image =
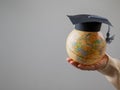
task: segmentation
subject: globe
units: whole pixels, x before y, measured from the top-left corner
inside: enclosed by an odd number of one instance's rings
[[[67,40],[66,41],[66,48],[68,56],[74,60],[82,64],[87,65],[95,64],[99,62],[105,54],[106,48],[106,42],[104,38],[100,32],[89,32],[77,30],[73,30],[68,36]]]

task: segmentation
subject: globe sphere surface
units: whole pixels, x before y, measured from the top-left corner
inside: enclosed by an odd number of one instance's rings
[[[66,42],[66,49],[69,57],[78,62],[85,65],[89,65],[94,64],[100,61],[105,54],[106,48],[106,42],[101,33],[99,32],[88,32],[77,30],[73,30],[69,35]]]

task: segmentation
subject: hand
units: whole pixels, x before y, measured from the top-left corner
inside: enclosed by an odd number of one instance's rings
[[[85,65],[81,64],[70,58],[67,58],[67,60],[70,64],[79,69],[84,70],[96,70],[101,69],[105,67],[108,61],[108,56],[106,55],[100,60],[101,61],[95,64],[89,65]]]

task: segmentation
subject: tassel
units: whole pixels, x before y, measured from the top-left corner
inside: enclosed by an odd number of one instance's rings
[[[108,32],[106,34],[106,41],[109,45],[112,41],[113,40],[114,40],[115,35],[114,35],[110,37],[110,26],[108,24]]]

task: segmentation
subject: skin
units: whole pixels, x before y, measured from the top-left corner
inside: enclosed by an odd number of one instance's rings
[[[116,90],[120,90],[120,61],[107,55],[106,53],[102,59],[101,61],[96,64],[90,65],[84,65],[77,62],[70,58],[67,58],[68,63],[69,63],[73,66],[81,70],[93,70],[91,71],[95,70],[103,74],[106,78],[116,89]]]
[[[79,69],[84,70],[96,70],[104,68],[108,61],[106,54],[102,59],[101,61],[96,64],[90,65],[85,65],[81,64],[70,58],[67,58],[67,61],[73,66]]]

